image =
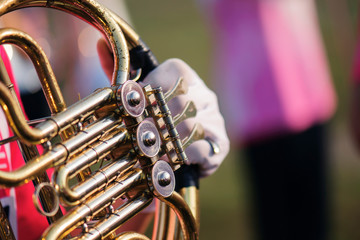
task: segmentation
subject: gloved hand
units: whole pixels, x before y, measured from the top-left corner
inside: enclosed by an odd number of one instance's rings
[[[217,98],[214,92],[212,92],[192,69],[185,63],[178,59],[170,59],[161,64],[146,77],[140,84],[144,86],[150,84],[153,88],[162,87],[164,93],[174,86],[179,77],[182,77],[188,85],[188,93],[174,98],[168,103],[169,108],[173,116],[181,113],[188,101],[194,101],[197,110],[197,114],[195,118],[189,118],[178,125],[177,129],[182,139],[190,133],[195,123],[201,123],[204,128],[206,140],[200,140],[191,144],[185,151],[189,159],[188,164],[198,164],[200,167],[200,176],[203,177],[210,175],[217,169],[226,156],[229,150],[229,140],[226,133],[224,120],[219,110]],[[112,56],[105,42],[101,40],[98,45],[99,56],[103,67],[109,78],[111,78],[113,69],[112,60]],[[212,148],[216,146],[219,147],[219,152],[215,154]]]
[[[184,62],[178,59],[169,59],[160,65],[146,77],[141,84],[145,85],[150,84],[153,88],[157,87],[161,87],[165,93],[172,88],[179,77],[182,77],[188,85],[188,94],[177,96],[168,103],[169,108],[173,116],[181,113],[188,101],[193,101],[197,109],[197,114],[195,118],[190,118],[184,121],[177,126],[181,139],[189,135],[195,123],[201,123],[204,128],[206,138],[211,141],[200,140],[193,143],[186,149],[186,153],[189,159],[189,164],[196,164],[200,165],[200,176],[206,176],[212,174],[218,167],[226,156],[229,150],[229,141],[226,132],[223,118],[219,111],[217,98],[214,92],[212,92],[192,69]],[[220,151],[215,155],[210,142],[217,145]]]

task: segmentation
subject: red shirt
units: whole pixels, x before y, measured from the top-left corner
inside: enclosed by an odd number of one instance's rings
[[[19,240],[31,240],[39,239],[43,231],[47,228],[48,224],[46,218],[39,213],[37,211],[32,201],[32,195],[34,191],[34,187],[31,181],[29,183],[19,187],[7,189],[0,189],[0,200],[3,206],[8,213],[9,217],[14,233]],[[0,171],[12,171],[25,164],[20,151],[16,142],[12,142],[12,143],[0,146]],[[0,138],[2,139],[12,135],[11,130],[7,125],[4,113],[0,109]],[[0,45],[0,55],[3,60],[11,80],[15,86],[15,90],[18,92],[17,86],[16,86],[9,60],[4,49]]]

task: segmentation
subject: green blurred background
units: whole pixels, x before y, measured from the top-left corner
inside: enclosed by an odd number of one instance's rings
[[[339,100],[337,113],[329,125],[330,130],[331,180],[332,207],[331,212],[332,219],[331,230],[332,239],[341,240],[353,240],[360,239],[360,229],[358,225],[360,221],[360,159],[352,144],[350,134],[347,127],[348,117],[348,110],[349,82],[353,50],[355,44],[357,13],[359,3],[355,0],[317,0],[319,18],[331,69]],[[211,41],[199,10],[194,0],[171,1],[159,0],[135,0],[127,2],[135,28],[157,56],[160,61],[174,57],[181,58],[194,68],[204,80],[210,79]],[[234,159],[236,149],[232,149],[230,154],[218,171],[212,176],[201,181],[201,239],[251,239],[251,214],[248,207],[247,187],[244,167],[240,159]],[[234,162],[240,160],[240,165]]]

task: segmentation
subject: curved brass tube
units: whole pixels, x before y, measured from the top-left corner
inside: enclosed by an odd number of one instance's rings
[[[135,170],[124,174],[124,169],[128,170],[128,163],[123,166],[120,162],[114,162],[90,177],[89,182],[85,182],[70,189],[68,185],[68,177],[79,170],[81,171],[93,164],[86,165],[88,159],[83,158],[83,162],[74,164],[85,164],[74,171],[66,170],[58,175],[67,176],[58,181],[65,182],[61,194],[68,190],[70,198],[75,196],[82,204],[54,223],[43,233],[43,239],[61,239],[75,228],[95,216],[99,217],[112,202],[131,190],[130,196],[139,190],[146,193],[130,202],[124,207],[111,212],[106,221],[98,223],[89,233],[85,233],[81,238],[92,239],[101,239],[109,234],[122,223],[142,209],[151,202],[153,196],[149,195],[149,189],[144,185],[145,177],[141,170]],[[66,107],[61,95],[56,93],[58,87],[50,66],[40,47],[27,35],[18,31],[11,31],[6,29],[0,31],[0,43],[12,43],[17,45],[29,55],[37,69],[43,88],[53,112],[59,113],[50,119],[32,128],[27,125],[23,114],[19,106],[12,100],[13,96],[4,84],[0,84],[0,104],[6,113],[8,120],[16,135],[26,143],[42,143],[74,124],[81,124],[83,119],[86,119],[104,104],[113,104],[115,100],[114,91],[116,87],[104,89],[90,96],[91,100],[81,101],[64,111]],[[128,48],[133,48],[145,45],[129,25],[109,10],[99,4],[94,0],[0,0],[0,16],[8,12],[27,7],[45,7],[52,8],[67,12],[90,23],[102,32],[106,37],[114,54],[114,69],[112,81],[112,86],[119,86],[128,80],[130,59]],[[73,157],[79,160],[81,151],[90,144],[97,146],[96,141],[105,143],[104,136],[115,129],[123,119],[116,119],[107,125],[104,123],[92,132],[81,131],[74,137],[57,145],[50,151],[30,161],[23,167],[12,172],[0,172],[0,185],[12,186],[21,184],[30,180],[47,169],[62,164]],[[174,193],[168,198],[160,199],[174,209],[180,221],[183,233],[185,239],[198,239],[198,229],[191,211],[179,194]],[[101,155],[101,151],[95,150],[95,156],[93,160]],[[124,180],[119,183],[119,175],[124,176]],[[144,236],[137,236],[142,240],[147,238]],[[124,234],[125,238],[132,234]],[[102,190],[106,185],[106,191]],[[135,191],[132,187],[138,187]],[[126,239],[137,239],[135,237]],[[79,110],[83,111],[79,115]]]
[[[127,232],[123,233],[116,237],[115,240],[150,240],[149,238],[141,234],[134,232]]]
[[[0,29],[0,44],[5,44],[9,43],[14,44],[22,49],[30,58],[38,74],[45,95],[50,109],[52,113],[57,113],[62,111],[66,109],[66,104],[63,97],[50,64],[44,52],[34,39],[27,34],[21,31],[13,29]]]
[[[176,222],[176,217],[174,213],[171,209],[165,202],[159,201],[156,207],[157,208],[155,212],[154,224],[152,236],[152,239],[156,240],[171,239],[176,239],[174,237]]]
[[[146,192],[135,198],[130,200],[122,206],[114,211],[107,219],[99,223],[92,229],[87,233],[83,235],[80,239],[83,240],[97,240],[108,239],[107,237],[111,235],[114,231],[133,216],[138,213],[149,205],[153,199],[150,193]]]
[[[27,182],[31,180],[35,177],[44,172],[49,168],[56,166],[62,163],[67,159],[73,155],[74,155],[89,145],[93,142],[99,139],[102,135],[115,126],[119,124],[119,120],[112,117],[108,117],[96,122],[88,127],[84,133],[84,131],[80,132],[72,138],[60,144],[55,145],[51,151],[48,151],[39,157],[32,160],[28,162],[21,167],[11,172],[0,171],[0,186],[17,186]]]
[[[113,90],[110,88],[105,88],[97,91],[80,101],[71,106],[66,110],[55,115],[50,119],[37,125],[35,128],[31,128],[27,123],[24,114],[10,92],[4,84],[0,82],[0,104],[8,119],[10,126],[18,137],[19,136],[21,140],[27,143],[35,144],[44,143],[54,136],[62,129],[67,128],[70,124],[75,122],[82,116],[86,115],[100,107],[105,103],[111,101],[113,98]]]
[[[48,140],[48,136],[54,136],[57,132],[58,129],[55,123],[48,123],[52,124],[53,128],[48,128],[44,130],[37,129],[35,128],[31,128],[27,123],[24,115],[17,102],[14,100],[12,95],[6,86],[0,81],[0,102],[1,106],[5,113],[8,118],[9,124],[12,129],[16,135],[23,139],[34,139],[38,143],[42,143]]]
[[[103,31],[101,25],[86,13],[77,5],[70,2],[62,1],[64,2],[55,2],[51,3],[50,7],[63,10],[71,14],[84,20],[89,23],[100,31]],[[140,43],[140,37],[133,29],[129,24],[112,11],[104,6],[101,6],[109,12],[116,22],[119,25],[125,36],[126,40],[131,47],[137,47]],[[48,0],[39,0],[35,2],[30,0],[31,1],[22,1],[21,5],[11,6],[3,6],[10,11],[15,10],[19,8],[34,7],[43,7],[47,4]],[[9,3],[4,2],[3,4],[11,5],[10,0]],[[18,0],[13,1],[17,2]]]
[[[63,161],[67,158],[67,153],[66,149],[63,149],[60,144],[58,154],[53,154],[49,152],[45,154],[40,157],[30,161],[22,167],[11,172],[7,172],[3,171],[0,172],[0,186],[4,186],[6,187],[13,186],[17,186],[28,182],[51,167],[53,167],[55,162]]]
[[[80,18],[85,15],[94,20],[97,26],[101,26],[101,30],[106,36],[109,42],[114,55],[114,71],[112,81],[112,85],[118,86],[126,81],[128,76],[130,62],[129,58],[129,54],[125,38],[119,26],[113,18],[111,13],[107,11],[105,7],[93,0],[54,0],[50,1],[44,0],[39,0],[35,1],[31,0],[3,0],[0,4],[0,16],[8,12],[27,7],[47,7],[57,9],[68,12],[73,15]],[[84,14],[81,15],[77,15],[67,9],[71,6],[75,6],[73,7]]]
[[[51,225],[43,234],[41,239],[52,240],[57,240],[61,239],[68,234],[77,227],[85,223],[88,216],[94,216],[102,210],[111,205],[113,201],[114,201],[124,195],[130,188],[140,184],[144,179],[142,171],[138,170],[130,173],[125,177],[123,181],[119,182],[115,182],[110,184],[105,192],[101,192],[78,207],[73,209],[56,222]]]
[[[197,226],[196,221],[193,216],[189,207],[181,196],[177,192],[173,192],[171,196],[167,198],[159,198],[160,200],[164,202],[172,208],[175,212],[178,217],[182,230],[184,239],[187,240],[196,240],[199,238],[199,234]]]
[[[196,221],[198,230],[200,227],[200,213],[199,194],[199,190],[195,187],[197,186],[188,186],[190,187],[185,187],[179,190],[179,194],[182,196],[189,207]]]
[[[93,146],[74,158],[68,161],[65,165],[60,167],[55,179],[59,189],[62,193],[64,199],[68,205],[73,205],[77,204],[85,198],[92,194],[97,190],[102,188],[117,177],[119,172],[123,172],[131,167],[137,162],[133,157],[125,157],[122,159],[117,160],[100,170],[88,179],[79,183],[79,184],[73,187],[69,186],[70,179],[75,176],[78,172],[82,171],[86,168],[91,166],[96,163],[101,159],[101,155],[107,155],[103,152],[109,153],[109,151],[114,150],[117,145],[123,144],[126,139],[126,132],[123,131],[113,136],[108,141],[103,141],[96,146]]]

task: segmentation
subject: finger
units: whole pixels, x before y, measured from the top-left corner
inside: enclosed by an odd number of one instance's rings
[[[210,145],[208,141],[204,140],[200,140],[195,142],[188,147],[185,151],[188,157],[191,156],[191,161],[190,159],[189,163],[199,165],[200,169],[199,168],[200,177],[205,177],[210,175],[216,171],[217,169],[221,164],[224,158],[227,154],[228,153],[227,149],[221,149],[221,150],[218,154],[214,154],[212,146]]]
[[[186,150],[187,155],[191,164],[197,164],[201,165],[200,172],[201,177],[207,176],[213,173],[221,163],[221,162],[227,154],[229,150],[229,142],[225,128],[224,120],[219,111],[216,104],[213,104],[198,112],[197,116],[186,120],[179,124],[177,128],[181,139],[189,135],[192,129],[196,123],[201,123],[204,129],[206,141],[204,140],[197,141],[191,144]]]
[[[151,84],[152,88],[162,87],[163,91],[166,92],[172,88],[179,77],[183,77],[189,86],[194,84],[193,79],[198,78],[197,74],[185,63],[179,59],[169,59],[160,65],[145,78],[142,84],[144,85]]]
[[[104,39],[100,39],[97,44],[97,49],[101,65],[105,73],[109,80],[113,79],[112,78],[114,68],[114,64],[113,55],[107,43]]]

